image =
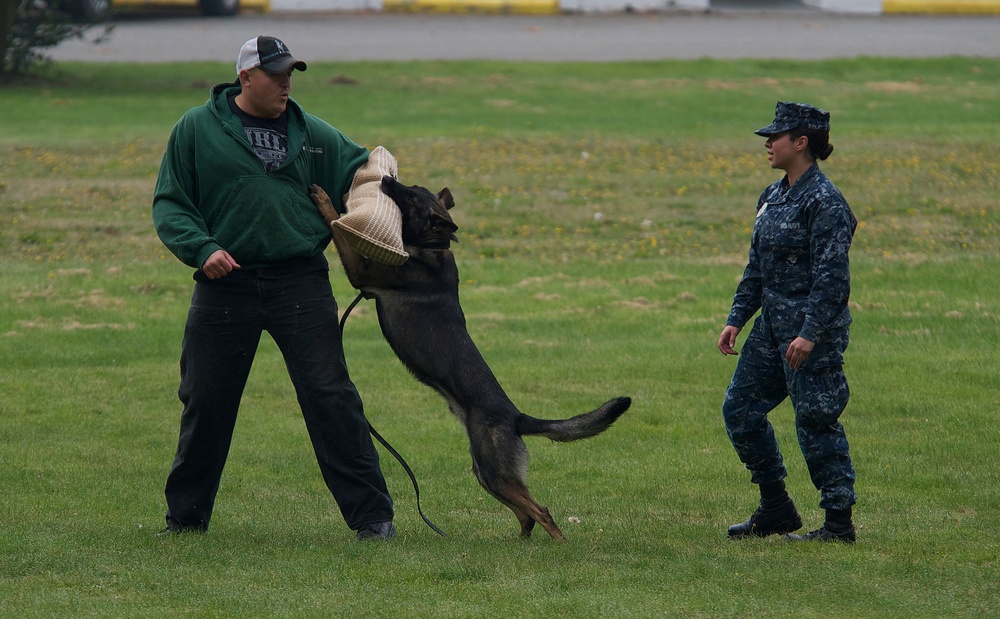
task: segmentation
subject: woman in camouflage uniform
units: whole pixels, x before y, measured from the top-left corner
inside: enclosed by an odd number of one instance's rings
[[[850,317],[848,306],[850,282],[848,253],[857,222],[842,194],[819,169],[816,160],[825,160],[834,148],[829,143],[829,113],[806,104],[778,102],[773,123],[754,132],[764,137],[771,168],[786,171],[784,178],[765,189],[759,199],[747,266],[736,291],[727,325],[719,336],[718,349],[725,355],[735,355],[736,336],[757,310],[761,310],[745,342],[722,408],[728,436],[761,493],[760,505],[748,520],[728,528],[730,538],[763,537],[797,531],[803,523],[783,481],[787,474],[768,414],[788,396],[795,412],[798,441],[826,515],[824,526],[803,536],[788,535],[796,540],[855,542],[852,514],[855,475],[844,430],[839,420],[850,396],[843,368],[843,356],[848,344]]]

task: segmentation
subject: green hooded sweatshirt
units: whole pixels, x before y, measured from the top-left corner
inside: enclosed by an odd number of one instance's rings
[[[288,100],[288,157],[277,169],[267,173],[252,149],[240,119],[230,110],[226,96],[240,92],[239,83],[215,85],[206,104],[186,112],[172,130],[158,175],[152,206],[153,224],[161,241],[179,260],[197,270],[213,252],[224,248],[244,269],[263,267],[320,255],[331,241],[330,230],[307,195],[309,185],[315,183],[335,198],[347,192],[357,168],[368,159],[369,152],[320,119],[304,112],[294,100]]]

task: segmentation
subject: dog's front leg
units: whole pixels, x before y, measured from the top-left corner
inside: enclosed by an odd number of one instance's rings
[[[340,214],[335,208],[329,196],[322,187],[316,184],[311,184],[309,188],[309,197],[320,212],[325,223],[329,226],[334,221],[340,218]]]
[[[311,184],[309,190],[309,196],[320,212],[324,220],[331,228],[333,240],[348,278],[353,287],[359,290],[363,290],[363,286],[366,282],[366,272],[369,261],[358,253],[344,237],[341,231],[332,222],[340,218],[340,215],[334,207],[329,195],[319,185]]]
[[[367,274],[371,261],[358,253],[344,237],[341,231],[335,226],[331,226],[333,239],[348,279],[354,288],[364,291],[367,285],[371,284],[370,278]]]

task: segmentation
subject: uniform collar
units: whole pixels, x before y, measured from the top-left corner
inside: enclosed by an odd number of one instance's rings
[[[808,187],[812,186],[817,176],[821,174],[817,162],[814,161],[809,168],[796,182],[793,186],[789,187],[787,174],[781,183],[785,189],[789,200],[796,201],[806,192]]]

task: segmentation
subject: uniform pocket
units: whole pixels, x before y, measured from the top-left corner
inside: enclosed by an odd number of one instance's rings
[[[809,238],[806,230],[791,228],[778,230],[773,236],[771,248],[771,266],[776,277],[775,281],[783,292],[787,294],[794,294],[808,291],[811,287],[810,250]]]

